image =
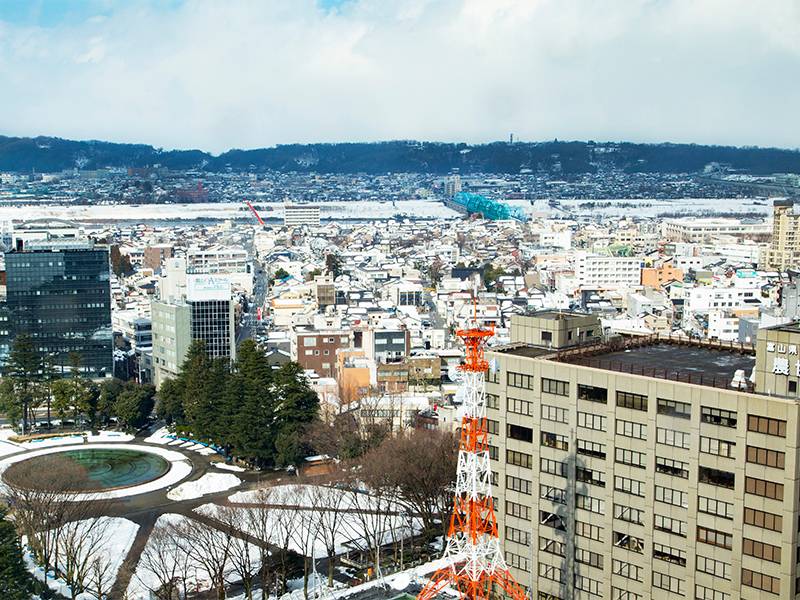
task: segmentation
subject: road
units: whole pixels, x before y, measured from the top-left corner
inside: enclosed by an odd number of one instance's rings
[[[237,348],[244,340],[255,336],[258,325],[258,320],[257,311],[258,307],[264,307],[264,303],[268,288],[265,274],[262,265],[256,260],[253,261],[253,267],[255,271],[254,276],[255,280],[253,294],[253,300],[248,305],[248,312],[243,314],[241,324],[236,339]]]

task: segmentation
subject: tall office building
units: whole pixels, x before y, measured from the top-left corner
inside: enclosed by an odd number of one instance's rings
[[[305,225],[319,227],[320,225],[320,208],[318,205],[302,204],[295,204],[287,200],[284,204],[284,226],[289,227],[297,227]]]
[[[497,359],[498,371],[487,374],[486,396],[493,486],[499,531],[507,561],[517,582],[534,585],[532,597],[542,600],[609,598],[616,600],[688,598],[711,600],[795,598],[800,582],[797,578],[800,477],[800,404],[798,400],[800,323],[759,330],[757,348],[711,348],[688,340],[678,343],[652,337],[560,348],[562,341],[595,337],[600,323],[588,324],[585,315],[548,313],[537,316],[512,318],[512,344],[485,352],[487,360]]]
[[[773,226],[771,244],[767,252],[766,263],[763,267],[780,271],[784,271],[800,264],[800,213],[794,213],[794,200],[774,201],[773,208]]]
[[[236,360],[236,348],[234,306],[229,278],[225,275],[187,274],[185,259],[169,259],[164,266],[165,276],[161,284],[160,299],[151,302],[153,357],[153,381],[158,388],[165,379],[177,377],[189,347],[194,340],[203,340],[206,344],[209,357]]]
[[[42,237],[37,239],[19,240],[17,249],[5,255],[7,293],[0,331],[0,361],[5,364],[14,340],[18,335],[30,335],[39,352],[54,359],[56,367],[69,368],[69,353],[78,352],[82,358],[82,369],[87,377],[113,377],[113,362],[109,252],[106,246],[95,245],[93,241],[83,238]]]

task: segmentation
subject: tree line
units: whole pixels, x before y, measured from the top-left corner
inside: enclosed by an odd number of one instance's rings
[[[96,428],[116,417],[128,428],[141,428],[154,407],[155,389],[150,383],[141,385],[133,381],[122,381],[118,379],[91,380],[82,376],[82,356],[75,352],[69,354],[66,365],[58,365],[54,356],[39,352],[30,336],[26,334],[16,337],[12,345],[5,371],[5,376],[0,379],[0,408],[11,425],[21,423],[22,433],[29,434],[36,425],[37,410],[47,408],[47,422],[55,415],[62,421],[70,420],[77,425],[83,418],[87,427]]]
[[[388,172],[409,172],[446,174],[457,168],[463,173],[518,173],[524,168],[572,174],[597,172],[598,165],[634,172],[690,173],[699,171],[712,162],[726,163],[755,175],[767,175],[777,172],[800,172],[800,152],[788,149],[677,144],[596,143],[592,141],[500,142],[475,145],[401,140],[369,143],[295,144],[250,150],[231,150],[216,156],[200,150],[177,150],[165,152],[149,145],[67,140],[53,137],[21,138],[0,136],[0,170],[22,172],[51,172],[74,168],[79,163],[86,169],[110,167],[139,167],[157,163],[174,170],[202,169],[208,172],[222,172],[228,167],[241,171],[259,171],[382,174]]]
[[[301,365],[292,361],[273,371],[264,351],[258,349],[254,341],[248,338],[237,349],[237,359],[233,365],[225,358],[209,359],[204,341],[197,340],[191,344],[177,378],[164,381],[160,386],[156,414],[182,433],[192,435],[194,439],[222,448],[226,454],[246,461],[258,467],[283,467],[297,464],[306,453],[305,428],[318,417],[319,397],[309,386]]]

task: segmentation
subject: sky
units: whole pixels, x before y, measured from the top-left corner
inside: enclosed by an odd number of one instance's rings
[[[687,143],[794,148],[800,147],[800,2],[794,0],[221,0],[0,0],[0,135],[57,137],[148,144],[166,149],[200,149],[217,154],[233,148],[248,149],[295,143],[413,140],[477,143],[513,139],[523,141],[576,140]]]

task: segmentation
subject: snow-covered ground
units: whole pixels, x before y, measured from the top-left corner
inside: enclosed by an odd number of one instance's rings
[[[197,480],[190,482],[186,482],[168,492],[167,497],[172,500],[184,500],[202,497],[204,495],[224,491],[236,486],[241,483],[241,479],[232,474],[211,473],[207,473]]]
[[[124,518],[100,517],[94,526],[97,543],[95,547],[94,558],[99,559],[101,565],[105,566],[105,572],[102,576],[103,585],[108,589],[116,579],[120,566],[128,553],[140,526]],[[71,591],[62,579],[55,579],[51,572],[47,577],[48,586],[68,598],[72,598]],[[26,553],[24,558],[28,568],[40,582],[46,578],[42,568],[34,565],[31,553]],[[90,592],[85,592],[75,597],[79,600],[96,600],[96,595]],[[79,530],[88,521],[77,522]],[[82,556],[87,555],[84,549]]]

